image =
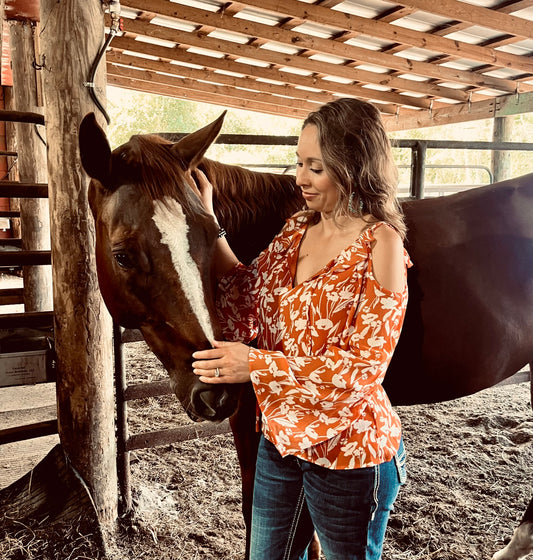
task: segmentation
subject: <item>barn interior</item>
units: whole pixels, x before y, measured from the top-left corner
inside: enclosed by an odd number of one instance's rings
[[[533,149],[512,144],[511,117],[533,112],[533,0],[409,0],[403,3],[381,0],[249,0],[242,2],[211,0],[127,0],[58,2],[31,0],[0,0],[2,20],[1,53],[0,167],[4,176],[0,186],[0,268],[24,272],[24,283],[36,289],[8,288],[0,290],[1,305],[24,305],[24,313],[3,313],[0,306],[0,332],[34,328],[41,332],[24,350],[38,353],[45,372],[37,381],[48,383],[57,376],[57,362],[52,359],[48,342],[56,321],[62,321],[62,332],[81,333],[75,340],[56,340],[65,353],[63,381],[86,379],[91,387],[95,378],[113,384],[112,348],[101,351],[102,340],[112,339],[109,320],[89,333],[90,345],[84,337],[94,326],[79,325],[92,311],[95,277],[84,287],[72,287],[73,267],[62,267],[59,257],[73,236],[81,240],[72,258],[81,276],[92,253],[90,231],[65,229],[64,223],[74,224],[85,201],[74,184],[87,180],[65,175],[64,167],[80,170],[76,161],[60,166],[82,113],[93,110],[103,115],[94,98],[105,104],[105,84],[125,89],[301,120],[317,106],[339,97],[358,97],[374,103],[380,110],[388,131],[397,132],[494,118],[494,141],[509,149]],[[57,417],[5,432],[3,442],[55,436],[62,428],[65,441],[81,428],[71,421],[74,404],[60,389],[57,409],[64,428],[58,426]],[[74,462],[84,478],[94,480],[99,474],[83,467],[102,444],[90,443]],[[95,360],[80,364],[77,357],[93,344],[97,350]],[[85,487],[76,487],[71,496],[80,498],[80,507],[89,509]],[[49,76],[56,68],[61,55],[65,63],[60,76],[52,81]],[[53,296],[51,284],[70,294],[67,300]],[[56,468],[66,466],[60,454],[47,459]],[[39,137],[46,133],[55,139],[47,150]],[[112,402],[102,423],[107,423],[114,414]],[[92,393],[79,396],[89,403],[99,397]],[[96,488],[96,495],[109,496],[109,488]],[[72,472],[58,469],[69,482]],[[42,227],[51,215],[51,231]],[[417,165],[423,165],[423,152],[418,152]],[[414,184],[411,194],[420,195],[419,185]],[[36,382],[23,376],[17,383]],[[58,220],[59,213],[72,219]]]

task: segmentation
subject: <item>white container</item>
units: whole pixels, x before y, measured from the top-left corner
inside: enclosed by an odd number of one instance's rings
[[[32,351],[0,354],[0,387],[31,384],[46,382],[47,380],[46,363],[47,349]]]

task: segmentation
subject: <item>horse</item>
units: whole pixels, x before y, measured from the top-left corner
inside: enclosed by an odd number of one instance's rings
[[[196,167],[202,169],[214,186],[214,203],[217,218],[227,231],[229,243],[243,263],[248,263],[264,249],[289,216],[304,205],[293,176],[259,173],[209,160],[203,156],[222,128],[224,115],[175,143],[154,135],[138,135],[113,151],[93,114],[86,115],[79,128],[80,160],[90,179],[88,198],[95,223],[97,269],[101,293],[113,318],[124,327],[140,329],[147,343],[169,373],[171,386],[192,420],[218,421],[229,416],[242,474],[243,509],[248,539],[253,481],[258,438],[255,428],[255,399],[250,385],[205,385],[191,372],[192,352],[208,347],[221,334],[214,310],[215,288],[212,258],[218,227],[213,218],[206,214],[195,188],[186,180],[186,173]],[[533,208],[533,175],[443,197],[402,202],[408,228],[407,248],[415,265],[408,271],[409,301],[403,330],[384,383],[393,405],[411,405],[443,401],[465,396],[497,384],[533,361]],[[520,554],[512,551],[533,549],[533,507],[531,503],[509,546],[499,553],[498,560],[518,560]]]

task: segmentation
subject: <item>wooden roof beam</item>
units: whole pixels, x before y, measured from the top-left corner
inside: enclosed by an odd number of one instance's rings
[[[341,65],[307,59],[300,57],[222,40],[164,28],[128,19],[125,23],[125,29],[136,34],[173,41],[182,45],[197,47],[213,51],[262,61],[271,64],[276,64],[300,69],[315,73],[321,73],[355,81],[379,84],[383,86],[421,94],[461,101],[468,101],[468,93],[462,90],[449,88],[426,82],[420,82],[352,68]]]
[[[328,54],[353,60],[357,63],[367,63],[391,69],[400,72],[410,73],[429,78],[477,87],[487,87],[510,93],[516,91],[516,84],[511,80],[490,77],[470,71],[464,71],[407,59],[381,52],[349,45],[338,42],[334,44],[331,40],[314,37],[309,35],[253,22],[248,22],[220,13],[214,13],[194,8],[182,6],[178,9],[164,0],[151,0],[152,9],[165,10],[164,15],[183,21],[199,25],[208,30],[221,29],[253,38],[247,43],[256,46],[255,38],[259,39],[259,44],[271,41],[310,51],[305,56],[316,53]],[[145,0],[128,0],[130,6],[138,9],[145,4]],[[530,67],[533,73],[533,60]]]
[[[451,18],[449,20],[457,20],[474,26],[476,25],[519,37],[523,39],[530,39],[533,35],[533,22],[527,20],[516,16],[506,14],[495,10],[456,0],[440,0],[436,3],[435,0],[402,0],[401,5],[417,9],[429,13]]]
[[[204,55],[189,52],[183,49],[166,47],[142,43],[142,52],[150,56],[203,67],[203,71],[219,70],[248,76],[254,79],[270,80],[307,88],[313,88],[342,96],[354,96],[382,103],[390,103],[420,108],[430,108],[431,101],[425,98],[411,97],[395,93],[379,91],[351,84],[345,84],[317,78],[302,76],[288,72],[283,72],[277,69],[260,67],[235,62],[227,58],[215,58]],[[112,41],[113,49],[119,49],[137,52],[141,44],[133,39],[125,37],[117,37]],[[137,57],[140,61],[143,57]]]
[[[492,10],[507,14],[533,6],[533,0],[510,0],[493,7]],[[454,22],[439,26],[430,31],[431,35],[442,36],[467,29],[472,26],[467,23],[454,21]],[[501,35],[479,43],[478,46],[483,47],[488,47],[495,49],[500,46],[516,43],[520,40],[518,37],[509,35]],[[433,64],[440,64],[460,58],[456,55],[446,54],[440,54],[426,61]],[[486,73],[502,67],[494,64],[485,64],[471,69],[479,73]],[[405,45],[397,44],[382,50],[390,54],[401,52],[409,47]],[[529,75],[529,72],[522,76],[516,76],[515,80],[519,81]],[[526,58],[521,57],[523,61]]]
[[[468,43],[453,40],[437,35],[412,30],[380,21],[376,19],[371,19],[332,10],[317,5],[304,3],[298,0],[247,0],[246,5],[252,8],[284,17],[289,15],[304,22],[311,22],[330,27],[336,30],[342,30],[379,38],[390,41],[394,44],[398,43],[446,54],[455,55],[461,58],[466,58],[483,63],[493,64],[502,67],[509,67],[526,72],[533,70],[533,61],[523,61],[523,57]],[[130,0],[122,0],[127,4]]]
[[[131,89],[186,99],[197,100],[226,107],[233,107],[298,118],[304,118],[309,112],[318,108],[318,104],[303,102],[280,98],[270,95],[259,94],[228,87],[202,83],[195,80],[181,79],[140,70],[108,65],[108,84]]]
[[[222,108],[233,108],[254,111],[261,113],[303,120],[307,115],[303,112],[297,110],[285,108],[284,106],[262,105],[259,103],[240,99],[232,96],[226,97],[221,97],[200,91],[186,89],[147,82],[138,82],[134,79],[115,76],[108,77],[108,84],[117,87],[157,95],[161,95],[170,97],[211,104],[218,105]]]
[[[475,120],[533,112],[533,91],[523,94],[502,96],[471,103],[451,105],[430,111],[422,111],[402,110],[394,117],[384,116],[385,125],[388,131],[408,130],[471,121]]]
[[[322,104],[333,100],[339,97],[327,92],[311,92],[288,85],[277,85],[255,80],[249,77],[241,78],[222,73],[212,72],[206,75],[206,70],[200,70],[176,65],[161,61],[156,61],[124,54],[116,51],[107,53],[108,72],[114,73],[110,65],[117,65],[173,75],[182,78],[186,78],[254,91],[263,94],[279,96]],[[397,113],[397,105],[378,105],[381,112],[392,114]]]

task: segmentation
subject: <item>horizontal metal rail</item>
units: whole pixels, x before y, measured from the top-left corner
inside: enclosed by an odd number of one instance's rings
[[[426,140],[404,139],[391,139],[392,148],[408,148],[413,149],[419,146],[423,146],[428,149],[457,149],[480,150],[511,151],[533,151],[533,143],[509,142],[472,141],[440,140]]]
[[[145,383],[139,383],[127,386],[123,393],[123,400],[126,401],[163,396],[173,394],[169,384],[169,379]]]
[[[134,435],[129,437],[126,442],[125,450],[129,451],[176,443],[202,438],[229,433],[231,430],[228,419],[218,424],[208,422],[182,426],[177,428],[170,429]]]
[[[14,247],[21,248],[22,246],[22,239],[20,238],[1,238],[0,241],[0,247]]]
[[[8,305],[19,304],[23,303],[23,288],[9,288],[5,289],[0,289],[0,305]]]
[[[392,148],[414,148],[420,145],[424,145],[428,149],[456,149],[510,151],[533,151],[533,143],[509,142],[469,141],[441,140],[391,139]],[[214,142],[218,144],[239,145],[268,145],[279,146],[284,145],[297,146],[299,136],[256,135],[240,134],[220,134]],[[171,141],[177,141],[188,135],[185,133],[158,133],[158,135]]]
[[[31,112],[24,112],[4,110],[0,110],[0,121],[7,122],[16,122],[27,123],[40,124],[45,125],[44,115],[39,113]]]
[[[126,450],[129,451],[182,442],[194,439],[202,438],[225,434],[229,433],[231,430],[228,419],[218,424],[212,423],[202,423],[182,426],[175,428],[139,434],[130,437],[126,443]],[[58,424],[57,418],[49,420],[0,430],[0,445],[56,434],[58,433]]]
[[[46,421],[4,429],[0,430],[0,445],[51,435],[58,433],[58,423],[56,419]]]

